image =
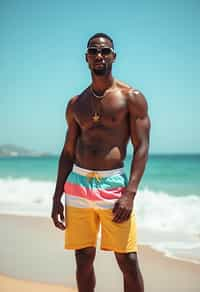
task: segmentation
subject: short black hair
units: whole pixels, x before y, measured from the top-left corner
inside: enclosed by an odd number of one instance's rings
[[[90,43],[92,39],[96,38],[101,37],[108,39],[112,44],[112,48],[114,49],[114,44],[112,38],[108,35],[104,33],[97,33],[93,35],[93,37],[92,35],[88,41],[87,46],[88,49]]]

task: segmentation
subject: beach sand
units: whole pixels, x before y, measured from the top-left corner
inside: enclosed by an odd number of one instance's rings
[[[10,215],[0,215],[0,230],[1,234],[0,247],[0,292],[30,292],[34,291],[53,292],[55,291],[60,292],[66,291],[67,292],[77,291],[75,277],[75,263],[73,251],[68,251],[64,250],[64,233],[55,228],[50,218]],[[145,292],[200,292],[200,265],[179,260],[169,258],[147,246],[139,246],[139,261],[145,284]],[[112,252],[101,251],[97,250],[97,255],[95,261],[95,268],[97,281],[96,292],[108,292],[112,291],[119,292],[123,292],[122,276],[116,263]]]
[[[9,292],[13,291],[22,292],[33,292],[38,291],[38,292],[42,291],[55,292],[74,292],[78,291],[76,289],[72,289],[65,287],[62,285],[52,285],[54,284],[49,285],[42,283],[33,282],[29,281],[19,280],[5,276],[1,276],[0,274],[0,286],[1,292]]]

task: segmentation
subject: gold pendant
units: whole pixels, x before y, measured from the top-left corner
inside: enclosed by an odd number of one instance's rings
[[[100,120],[100,116],[96,111],[95,113],[92,117],[92,118],[94,122],[98,122]]]

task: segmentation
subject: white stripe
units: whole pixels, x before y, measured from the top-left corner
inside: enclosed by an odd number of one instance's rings
[[[115,169],[111,170],[92,170],[81,168],[78,166],[74,164],[73,167],[72,171],[76,173],[81,175],[86,176],[91,173],[95,172],[98,176],[98,174],[102,177],[108,177],[113,175],[122,174],[124,173],[124,169],[122,168]]]
[[[118,199],[113,199],[111,200],[97,201],[96,204],[96,208],[101,209],[111,209],[115,206],[114,205]]]
[[[85,198],[82,198],[74,196],[67,194],[65,196],[65,205],[73,207],[81,208],[85,208],[102,209],[111,209],[113,208],[115,203],[117,200],[117,199],[98,201],[92,201]]]
[[[65,194],[65,205],[76,207],[83,208],[91,208],[91,204],[89,203],[92,203],[88,200],[84,198],[74,196],[67,194]]]

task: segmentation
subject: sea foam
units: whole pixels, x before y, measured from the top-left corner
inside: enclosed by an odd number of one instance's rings
[[[134,205],[135,212],[137,216],[137,224],[142,228],[146,228],[149,230],[171,232],[182,232],[183,230],[187,233],[199,235],[200,231],[200,222],[199,218],[200,202],[200,198],[194,194],[188,194],[188,196],[176,197],[161,191],[157,192],[149,189],[138,190],[135,200]],[[32,215],[38,215],[39,212],[41,216],[49,216],[52,204],[52,198],[55,187],[55,182],[47,181],[31,180],[27,178],[14,179],[12,178],[8,178],[4,179],[0,179],[0,213],[10,213]],[[64,195],[62,199],[64,200]]]
[[[200,260],[200,221],[198,216],[200,208],[200,197],[190,193],[186,196],[176,197],[162,191],[158,192],[146,188],[138,191],[134,204],[138,229],[138,233],[139,243],[148,244],[157,249],[171,255],[176,256],[180,255],[180,250],[183,251],[181,257]],[[55,182],[49,181],[32,180],[28,178],[20,178],[18,179],[9,177],[4,179],[0,178],[0,214],[12,214],[38,216],[51,217],[52,198],[55,187]],[[64,204],[64,195],[62,199]]]

